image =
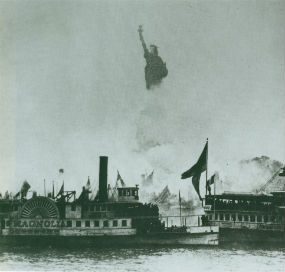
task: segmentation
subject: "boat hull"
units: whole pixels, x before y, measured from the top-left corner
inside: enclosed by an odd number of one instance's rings
[[[74,237],[66,236],[0,236],[0,245],[11,246],[27,245],[36,246],[54,246],[52,245],[68,247],[91,246],[129,246],[160,245],[160,246],[173,245],[211,245],[215,246],[219,244],[219,233],[151,233],[151,234],[124,236],[72,236]]]
[[[220,244],[227,244],[231,243],[238,244],[266,244],[264,243],[271,244],[279,244],[285,247],[285,232],[283,231],[275,231],[247,229],[240,229],[224,228],[220,228]]]

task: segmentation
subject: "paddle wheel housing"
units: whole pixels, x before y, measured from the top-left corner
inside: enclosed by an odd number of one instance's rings
[[[59,211],[55,203],[50,199],[46,197],[40,196],[38,196],[27,201],[23,206],[20,211],[20,217],[23,218],[59,218]]]

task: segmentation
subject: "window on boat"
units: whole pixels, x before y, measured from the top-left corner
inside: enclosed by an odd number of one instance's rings
[[[224,220],[224,214],[220,213],[222,214],[219,214],[219,218],[220,220]]]
[[[71,211],[76,211],[76,205],[72,205],[71,207]]]
[[[268,216],[266,215],[264,215],[264,221],[265,223],[268,222]]]
[[[97,220],[94,221],[94,226],[97,227],[99,227],[99,221]]]
[[[108,220],[104,220],[103,225],[104,227],[108,227],[109,225],[109,221]]]
[[[262,222],[262,218],[261,215],[258,215],[257,218],[257,222]]]
[[[230,219],[229,215],[230,214],[225,214],[225,220],[229,221],[229,217]]]
[[[105,206],[103,204],[101,207],[101,211],[105,211]]]
[[[81,227],[81,221],[76,221],[76,227]]]
[[[117,227],[118,225],[118,221],[117,220],[113,220],[113,227]]]
[[[215,220],[218,220],[218,214],[216,212],[215,216]]]
[[[127,220],[122,220],[122,227],[126,227],[127,225]]]
[[[88,220],[86,221],[85,222],[85,227],[90,227],[90,221]]]
[[[72,221],[68,220],[67,223],[67,227],[72,227]]]
[[[236,215],[235,214],[231,214],[231,219],[232,221],[236,221]]]
[[[238,214],[238,221],[242,221],[242,215],[240,214]]]
[[[255,222],[255,215],[250,215],[250,222]]]
[[[276,220],[275,216],[271,216],[271,221],[273,222],[277,221]]]
[[[249,221],[249,219],[248,215],[244,215],[244,221]]]
[[[208,220],[212,220],[212,215],[208,215]]]
[[[118,190],[119,194],[119,196],[122,196],[122,190]]]
[[[94,212],[92,211],[94,211],[94,206],[90,206],[90,211]]]
[[[96,211],[100,211],[100,206],[96,205],[95,208]]]

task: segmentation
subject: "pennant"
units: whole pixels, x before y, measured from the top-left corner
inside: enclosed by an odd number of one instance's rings
[[[89,176],[88,175],[87,185],[86,183],[86,188],[87,190],[91,190],[91,185]]]
[[[57,198],[60,194],[61,196],[64,192],[64,183],[63,183],[57,195]]]
[[[120,175],[118,169],[117,171],[117,180],[115,181],[120,181],[123,188],[124,186],[125,188],[125,183]]]

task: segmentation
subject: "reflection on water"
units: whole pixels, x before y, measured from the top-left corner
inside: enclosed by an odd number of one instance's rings
[[[24,247],[7,248],[0,248],[0,270],[25,271],[43,270],[52,271],[110,271],[171,271],[175,272],[186,271],[262,271],[268,271],[273,272],[284,271],[285,263],[285,250],[281,248],[280,249],[250,248],[229,248],[185,247],[172,247],[164,248],[160,247],[128,248],[93,248],[84,249],[62,248],[32,248]]]

